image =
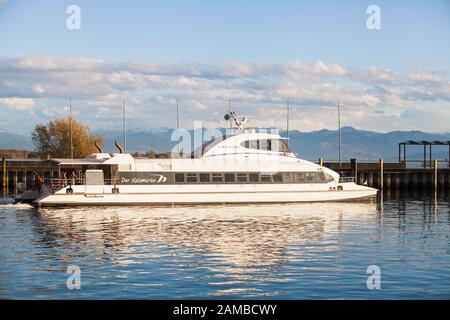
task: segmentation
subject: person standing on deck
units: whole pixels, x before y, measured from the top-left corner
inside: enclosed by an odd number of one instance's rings
[[[63,171],[63,186],[65,187],[67,184],[67,177],[68,179],[67,175],[67,172],[65,171]]]
[[[41,175],[37,174],[36,177],[36,183],[38,194],[40,194],[41,193],[42,181],[43,180]]]
[[[71,178],[72,185],[76,185],[75,184],[77,177],[75,170],[72,170],[71,177]]]

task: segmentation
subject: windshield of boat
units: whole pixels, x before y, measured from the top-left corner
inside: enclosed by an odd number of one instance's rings
[[[225,140],[228,137],[225,135],[221,135],[223,136],[216,137],[212,137],[211,140],[208,141],[204,143],[203,144],[201,147],[195,149],[191,154],[191,158],[198,158],[200,157],[210,150],[219,143]]]
[[[242,146],[248,149],[266,150],[269,151],[276,151],[284,153],[289,153],[291,152],[287,144],[284,140],[280,139],[254,139],[252,140],[247,140],[242,142],[241,145]]]

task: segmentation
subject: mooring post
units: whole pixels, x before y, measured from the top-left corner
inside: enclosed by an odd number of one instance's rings
[[[436,160],[433,161],[434,165],[434,190],[437,190],[438,186],[438,161]]]
[[[386,177],[386,188],[389,189],[391,188],[391,173],[389,172],[387,172]]]
[[[2,157],[2,182],[3,196],[7,195],[8,191],[7,192],[8,186],[7,177],[7,173],[6,158],[4,157]]]
[[[6,160],[4,156],[2,159],[2,187],[5,188],[7,187],[7,171]]]
[[[412,185],[414,189],[417,189],[418,183],[418,175],[419,174],[416,173],[412,174]]]
[[[322,166],[323,166],[323,158],[319,158],[319,165]]]
[[[439,187],[440,190],[444,190],[445,188],[445,176],[443,172],[441,171],[439,175],[438,173]]]
[[[17,194],[18,192],[18,171],[16,171],[18,170],[14,171],[14,175],[13,179],[15,180],[13,180],[14,184],[14,193]]]
[[[380,181],[379,185],[380,190],[383,190],[384,184],[384,159],[380,159],[379,161],[380,167]]]
[[[357,176],[358,172],[357,167],[357,162],[356,158],[351,158],[353,159],[350,159],[351,168],[352,176],[354,177],[355,181],[356,183],[357,181]]]

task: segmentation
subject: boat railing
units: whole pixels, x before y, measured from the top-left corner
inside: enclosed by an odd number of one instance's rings
[[[57,178],[50,178],[52,179],[47,179],[47,184],[50,188],[53,193],[67,186],[72,185],[82,185],[86,182],[85,181],[84,179],[73,179],[67,178],[69,179]]]
[[[119,183],[119,179],[104,179],[104,185],[115,185]]]
[[[355,178],[353,177],[340,177],[339,179],[339,183],[342,183],[355,182]]]
[[[52,178],[50,179],[46,179],[46,184],[53,188],[57,189],[61,189],[63,187],[71,185],[84,185],[85,183],[85,179],[73,179],[67,178],[69,179],[56,178]],[[119,180],[117,179],[104,179],[104,185],[111,185],[118,184]]]

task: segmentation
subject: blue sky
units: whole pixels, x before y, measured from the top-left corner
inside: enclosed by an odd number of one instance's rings
[[[424,1],[343,1],[337,5],[335,1],[261,1],[225,0],[207,1],[203,0],[153,1],[33,1],[9,0],[0,11],[0,25],[3,55],[45,55],[99,57],[112,61],[149,60],[160,62],[215,62],[229,59],[250,62],[281,62],[297,59],[310,63],[320,59],[333,63],[363,67],[372,65],[394,68],[421,66],[450,68],[450,2],[444,0]],[[65,10],[69,4],[78,4],[82,11],[82,27],[80,31],[68,31],[65,27],[66,14]],[[382,30],[372,32],[366,28],[366,9],[371,3],[381,7],[382,19]]]
[[[0,69],[4,83],[0,96],[0,114],[14,122],[26,113],[30,115],[16,131],[30,131],[36,122],[43,122],[64,114],[66,104],[64,95],[69,95],[78,100],[80,118],[94,128],[115,125],[119,118],[104,116],[120,104],[120,97],[126,95],[130,102],[130,121],[136,128],[145,126],[141,118],[147,114],[148,126],[172,126],[172,105],[175,98],[184,99],[186,127],[195,119],[207,121],[211,126],[228,98],[234,101],[245,111],[260,114],[273,120],[274,126],[282,123],[283,101],[290,98],[302,119],[292,123],[295,128],[302,130],[320,129],[331,122],[316,120],[331,108],[333,100],[340,99],[348,109],[344,123],[373,130],[415,129],[447,131],[443,119],[448,122],[450,56],[450,2],[441,0],[429,1],[275,1],[208,1],[204,0],[174,1],[40,1],[2,0],[0,7]],[[66,29],[66,7],[72,3],[81,7],[81,30]],[[366,26],[366,8],[373,3],[381,8],[381,30],[368,30]],[[202,99],[202,92],[213,89],[218,92]],[[271,100],[261,92],[271,89]],[[82,88],[83,78],[86,82],[92,88]],[[57,85],[61,80],[68,92]],[[230,69],[238,70],[237,74],[230,75]],[[267,121],[260,121],[259,125],[268,125]],[[71,77],[74,81],[65,80],[64,76]],[[17,79],[17,73],[25,75]]]

